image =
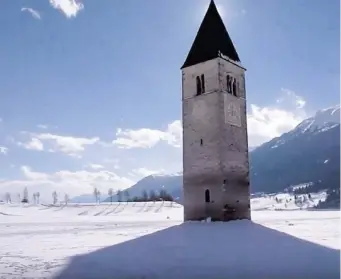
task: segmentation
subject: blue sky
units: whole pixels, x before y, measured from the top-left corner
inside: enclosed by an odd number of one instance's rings
[[[181,170],[181,66],[188,52],[210,0],[163,1],[153,0],[98,1],[50,0],[3,1],[0,18],[1,50],[0,87],[1,96],[0,109],[0,194],[5,191],[21,192],[25,185],[32,191],[40,191],[48,196],[52,190],[73,195],[90,191],[96,185],[105,193],[108,187],[125,188],[147,174],[158,172],[175,172]],[[244,66],[248,69],[246,79],[250,146],[256,146],[289,130],[316,111],[339,103],[340,57],[340,8],[338,0],[309,0],[215,0]]]

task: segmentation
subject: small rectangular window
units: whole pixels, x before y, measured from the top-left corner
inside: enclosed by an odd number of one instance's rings
[[[202,92],[202,88],[201,81],[199,76],[197,76],[196,79],[197,93],[197,95],[200,95]]]
[[[227,92],[230,93],[231,93],[232,89],[232,84],[231,86],[232,78],[228,75],[226,76],[227,88]]]
[[[201,76],[201,85],[202,93],[206,92],[205,91],[205,78],[203,73]]]

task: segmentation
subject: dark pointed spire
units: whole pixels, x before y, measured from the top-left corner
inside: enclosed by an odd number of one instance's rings
[[[181,69],[187,67],[209,60],[213,59],[218,57],[218,53],[219,51],[224,55],[234,61],[241,62],[238,55],[228,33],[220,16],[216,6],[213,0],[211,0],[209,7],[199,29],[195,39],[186,60]]]

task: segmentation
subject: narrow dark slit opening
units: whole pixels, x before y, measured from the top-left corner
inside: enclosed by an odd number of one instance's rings
[[[197,91],[197,95],[200,95],[202,93],[202,89],[200,77],[198,75],[196,78]]]
[[[207,189],[206,188],[205,195],[205,201],[206,203],[210,203],[210,191]]]
[[[202,93],[206,92],[205,91],[205,78],[203,73],[201,76],[201,85]]]

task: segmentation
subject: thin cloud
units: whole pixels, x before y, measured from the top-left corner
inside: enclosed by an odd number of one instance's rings
[[[281,88],[280,97],[276,100],[276,104],[268,106],[260,106],[255,104],[251,104],[249,113],[247,115],[248,125],[249,145],[252,147],[257,146],[295,128],[299,123],[308,117],[308,113],[305,109],[306,102],[303,97],[288,89]]]
[[[88,167],[95,170],[104,169],[104,166],[99,164],[89,164]]]
[[[41,151],[45,150],[48,152],[53,153],[60,152],[76,158],[82,158],[81,153],[85,151],[85,147],[91,145],[98,144],[101,140],[97,137],[88,138],[68,136],[64,136],[48,133],[34,133],[23,131],[20,133],[30,137],[29,141],[24,142],[18,142],[18,145],[28,149]]]
[[[18,145],[21,146],[22,146],[27,149],[32,150],[42,151],[44,150],[44,146],[41,140],[40,140],[36,138],[32,138],[29,142],[23,143],[19,142]]]
[[[161,174],[165,173],[165,169],[153,170],[146,168],[142,167],[142,168],[135,169],[132,171],[132,175],[142,177],[140,178],[146,177],[150,175],[157,174]]]
[[[8,148],[3,146],[0,146],[0,154],[2,154],[6,155],[8,152]]]
[[[129,129],[121,130],[123,129],[118,129],[116,135],[117,138],[112,142],[115,145],[119,148],[127,149],[136,148],[149,148],[153,147],[160,142],[165,142],[170,145],[176,147],[181,147],[182,137],[182,132],[181,121],[177,120],[168,125],[167,130],[159,130],[155,129],[143,128],[135,130]]]
[[[84,5],[78,0],[49,0],[50,3],[52,7],[61,11],[67,18],[76,17],[78,13],[79,12],[84,9]]]
[[[27,12],[31,14],[33,18],[40,20],[41,20],[41,16],[39,12],[38,11],[33,9],[33,8],[24,7],[20,10],[23,12]]]
[[[38,124],[37,127],[41,129],[48,129],[48,125],[42,124]]]

